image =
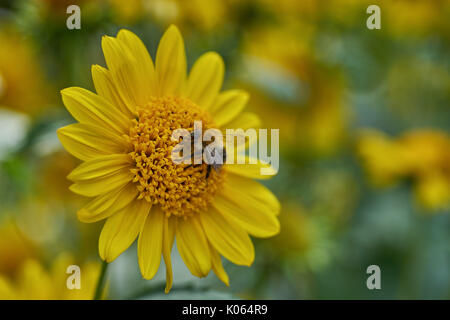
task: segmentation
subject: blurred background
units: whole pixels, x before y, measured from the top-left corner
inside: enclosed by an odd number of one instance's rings
[[[450,1],[364,0],[128,0],[77,1],[73,0],[0,0],[0,298],[92,298],[100,263],[97,251],[98,235],[102,224],[84,224],[76,220],[76,210],[86,201],[69,192],[66,176],[79,162],[63,150],[56,136],[56,129],[74,121],[63,106],[59,91],[68,86],[79,86],[94,90],[90,70],[92,64],[106,65],[101,50],[101,35],[115,35],[120,28],[132,29],[143,41],[154,58],[159,38],[170,23],[176,24],[184,35],[189,65],[201,54],[210,50],[218,51],[226,61],[225,88],[238,87],[250,92],[249,109],[260,114],[264,128],[280,128],[280,174],[266,183],[282,202],[281,233],[272,239],[255,240],[256,260],[251,269],[224,263],[232,281],[230,287],[223,286],[214,275],[199,280],[189,274],[174,246],[174,287],[169,295],[164,294],[164,266],[153,281],[141,280],[134,246],[112,263],[109,274],[107,298],[177,299],[190,298],[209,299],[450,299]],[[69,293],[65,289],[66,268],[71,262],[80,265],[82,274],[82,291]],[[68,30],[66,7],[76,3],[81,9],[81,30]],[[376,3],[381,9],[381,30],[368,30],[366,7]],[[374,264],[381,268],[381,290],[368,290],[366,268]]]

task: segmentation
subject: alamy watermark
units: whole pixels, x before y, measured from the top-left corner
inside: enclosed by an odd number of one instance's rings
[[[367,18],[366,25],[369,30],[377,29],[381,29],[381,10],[379,6],[377,5],[369,5],[366,10],[366,14],[372,14]]]
[[[381,270],[379,266],[377,265],[371,265],[367,267],[366,272],[366,273],[371,275],[367,278],[366,285],[369,290],[380,289],[381,289]]]
[[[77,5],[71,5],[67,7],[66,12],[66,13],[71,15],[66,19],[66,25],[69,30],[77,29],[81,29],[81,10],[79,6]]]
[[[242,129],[226,129],[224,138],[223,131],[216,129],[209,129],[202,131],[202,121],[194,121],[194,129],[191,131],[182,128],[172,131],[172,140],[179,142],[172,150],[171,155],[172,161],[177,164],[198,164],[205,163],[212,166],[216,169],[225,164],[257,164],[259,162],[268,166],[261,166],[260,171],[260,175],[273,175],[277,173],[279,168],[279,129],[270,129],[270,156],[268,153],[268,129],[262,129],[257,130],[252,128],[246,130]],[[248,156],[244,151],[248,149]]]
[[[70,274],[66,281],[66,285],[69,290],[80,289],[81,289],[81,270],[79,266],[77,265],[69,265],[66,270],[66,274]]]

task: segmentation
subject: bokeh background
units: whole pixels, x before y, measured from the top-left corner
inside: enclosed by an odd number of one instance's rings
[[[100,263],[97,252],[97,242],[101,224],[83,224],[77,221],[75,211],[86,201],[69,192],[66,176],[77,164],[77,160],[64,151],[56,136],[56,129],[73,121],[61,102],[59,91],[69,85],[93,89],[90,72],[91,64],[105,65],[101,50],[102,34],[115,35],[120,28],[128,28],[141,37],[154,57],[159,39],[169,24],[175,23],[184,35],[189,65],[205,51],[218,51],[226,61],[226,87],[244,88],[251,93],[249,108],[262,116],[264,128],[280,128],[280,173],[267,183],[282,202],[281,233],[272,239],[255,240],[256,260],[251,269],[225,263],[232,285],[225,287],[212,275],[200,280],[191,276],[174,248],[175,281],[171,294],[163,294],[164,266],[152,281],[141,280],[134,246],[112,263],[108,276],[107,297],[119,299],[247,298],[278,299],[450,299],[450,1],[364,0],[129,0],[76,1],[72,0],[0,0],[0,298],[92,298]],[[65,268],[72,263],[80,265],[82,274],[82,291],[67,293]],[[66,7],[75,3],[81,7],[81,30],[68,30]],[[372,3],[381,7],[381,30],[368,30],[366,9]],[[366,268],[373,264],[381,267],[381,290],[368,290]]]

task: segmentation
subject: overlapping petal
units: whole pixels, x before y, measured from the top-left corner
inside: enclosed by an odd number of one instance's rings
[[[107,219],[100,234],[99,243],[99,251],[100,257],[108,263],[114,260],[134,242],[142,227],[151,208],[151,204],[146,201],[142,200],[133,202]]]
[[[176,96],[180,94],[185,84],[186,80],[187,64],[183,39],[177,27],[171,25],[164,34],[161,39],[158,48],[156,56],[156,76],[158,81],[159,95],[162,96]]]
[[[186,96],[202,108],[208,110],[211,105],[216,98],[222,85],[224,74],[224,69],[225,69],[223,60],[220,55],[214,52],[208,52],[201,56],[194,64],[187,79],[186,90]]]
[[[257,214],[261,212],[266,212],[274,215],[278,215],[280,211],[280,203],[274,194],[268,189],[260,183],[248,178],[238,176],[230,173],[227,177],[226,181],[223,186],[221,193],[225,198],[241,206],[243,210]]]
[[[225,164],[224,169],[228,172],[245,177],[253,179],[269,179],[273,177],[277,173],[275,169],[269,164],[262,161],[258,159],[242,155],[238,155],[235,160],[233,164]]]
[[[164,213],[156,206],[147,217],[141,229],[138,241],[138,259],[140,268],[142,275],[145,279],[152,279],[156,273],[160,265],[163,242],[164,219],[166,219]]]
[[[104,219],[112,215],[118,211],[122,209],[136,199],[138,194],[138,190],[133,184],[129,183],[124,187],[105,194],[99,196],[91,200],[90,202],[77,212],[78,219],[82,222],[89,223],[96,222]]]
[[[178,250],[184,262],[192,274],[198,277],[205,277],[209,272],[211,268],[211,257],[208,245],[208,243],[201,224],[198,218],[195,215],[185,220],[181,218],[177,221],[176,233]]]
[[[124,167],[114,172],[114,174],[104,176],[92,179],[86,180],[82,180],[78,181],[70,186],[69,189],[73,192],[83,196],[94,197],[100,195],[105,194],[116,189],[121,188],[127,184],[132,180],[134,176],[128,167]]]
[[[85,89],[77,87],[71,87],[62,90],[61,92],[63,101],[67,109],[77,121],[81,123],[104,127],[120,135],[128,132],[131,122],[119,109],[111,104],[104,98]]]
[[[212,263],[212,269],[218,278],[228,286],[229,286],[229,279],[228,275],[223,267],[220,255],[219,254],[216,249],[214,249],[210,244],[210,248]]]
[[[73,181],[82,181],[94,179],[113,174],[121,169],[126,168],[130,166],[132,161],[128,154],[111,154],[97,157],[93,159],[86,161],[73,170],[68,176],[68,180],[69,179]]]
[[[212,245],[219,253],[232,262],[239,265],[244,265],[248,266],[252,264],[254,259],[254,248],[251,240],[246,231],[239,226],[231,223],[225,218],[223,214],[212,208],[211,208],[206,212],[201,212],[199,215],[206,235],[209,241]]]
[[[220,127],[224,126],[238,116],[242,111],[248,102],[249,96],[245,91],[239,90],[229,90],[223,92],[219,94],[214,102],[213,107],[211,111],[215,124]]]
[[[103,127],[82,123],[76,123],[58,129],[57,132],[58,137],[65,149],[80,160],[87,161],[99,156],[122,153],[127,147],[126,141],[116,133]]]

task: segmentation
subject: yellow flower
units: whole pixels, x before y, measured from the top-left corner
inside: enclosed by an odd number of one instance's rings
[[[359,139],[357,145],[357,150],[373,182],[380,187],[394,183],[400,179],[409,177],[413,178],[415,190],[418,199],[425,208],[435,210],[448,208],[450,203],[450,137],[445,133],[433,130],[414,130],[406,133],[396,139],[392,139],[383,133],[372,130],[366,130]]]
[[[26,113],[33,114],[42,109],[48,101],[47,88],[45,84],[43,71],[39,65],[31,44],[19,33],[13,28],[9,26],[0,26],[0,41],[1,45],[0,56],[0,107]]]
[[[95,289],[100,271],[100,264],[95,262],[91,262],[80,265],[80,289],[69,289],[67,285],[67,281],[71,274],[67,272],[69,266],[76,264],[74,259],[70,254],[64,253],[58,256],[53,262],[49,270],[46,270],[38,260],[32,259],[26,260],[20,268],[15,277],[6,277],[0,273],[0,300],[85,300],[93,299]]]
[[[347,137],[347,132],[349,113],[343,102],[342,96],[345,88],[339,75],[332,69],[326,67],[317,60],[312,44],[316,34],[316,26],[300,21],[284,18],[282,23],[268,27],[256,28],[244,36],[244,50],[246,54],[246,64],[249,70],[242,79],[243,84],[252,96],[252,103],[249,107],[258,112],[264,122],[272,127],[280,128],[280,136],[282,152],[289,154],[296,153],[303,153],[308,156],[328,156],[340,150]]]
[[[108,69],[96,65],[91,69],[97,94],[75,87],[62,90],[63,103],[78,122],[58,130],[59,139],[68,151],[84,162],[68,176],[74,183],[70,188],[74,193],[93,198],[85,207],[78,211],[78,219],[87,223],[107,219],[100,235],[99,250],[101,258],[109,262],[114,260],[138,238],[138,257],[141,273],[145,279],[153,278],[159,267],[162,253],[166,266],[166,293],[170,290],[172,283],[171,249],[176,235],[178,251],[193,275],[204,278],[211,268],[223,282],[228,284],[228,277],[222,266],[221,255],[236,264],[250,266],[254,259],[254,247],[249,236],[268,237],[279,232],[278,214],[280,209],[279,201],[266,187],[252,180],[270,177],[261,175],[259,168],[268,166],[259,162],[255,164],[226,164],[218,171],[212,170],[207,178],[208,165],[176,165],[171,158],[171,151],[177,143],[171,139],[172,131],[179,128],[192,130],[194,121],[201,120],[204,128],[250,128],[259,122],[257,116],[251,113],[241,113],[248,99],[247,93],[239,90],[220,91],[224,74],[224,63],[217,53],[209,52],[199,57],[187,76],[184,46],[181,34],[175,26],[171,26],[162,37],[156,55],[155,67],[143,43],[136,35],[126,30],[121,30],[116,38],[103,36],[102,45]]]
[[[38,256],[38,253],[32,241],[25,236],[15,224],[13,221],[8,220],[1,223],[0,230],[0,274],[12,275],[16,270],[25,260]]]

